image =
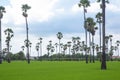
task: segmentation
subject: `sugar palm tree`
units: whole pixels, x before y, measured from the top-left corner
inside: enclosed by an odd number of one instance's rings
[[[110,48],[112,48],[112,39],[113,35],[109,35],[110,43]]]
[[[7,12],[5,11],[5,7],[1,6],[0,7],[0,64],[2,64],[2,41],[1,37],[2,37],[1,24],[1,20],[3,17],[3,13]]]
[[[94,26],[96,26],[96,23],[95,23],[93,18],[89,17],[89,19],[88,17],[86,21],[87,23],[86,22],[87,29],[92,35],[92,43],[93,55],[93,64],[95,62],[94,57],[94,46],[95,48],[94,41],[95,30],[98,28]]]
[[[9,54],[10,47],[10,43],[11,39],[14,35],[13,31],[11,30],[13,29],[8,28],[3,32],[5,32],[6,38],[7,50],[9,51],[7,53]],[[7,60],[9,64],[11,61],[10,56],[9,55]]]
[[[55,43],[56,51],[56,55],[57,53],[57,51],[58,43]]]
[[[96,16],[97,21],[96,21],[99,25],[99,31],[100,43],[99,42],[100,49],[100,53],[101,51],[101,34],[102,22],[102,13],[98,12]]]
[[[116,41],[117,47],[116,45],[118,53],[118,58],[119,56],[119,49],[120,41],[118,40]]]
[[[60,32],[57,33],[57,37],[59,40],[59,60],[60,58],[60,41],[63,37],[63,34]]]
[[[48,55],[47,53],[49,59],[50,52],[49,52],[51,48],[51,47],[52,46],[48,45],[47,46]]]
[[[71,45],[71,41],[70,41],[68,42],[67,43],[67,44],[69,48],[69,57],[70,55],[71,50],[70,52]]]
[[[40,50],[39,48],[40,52],[41,59],[42,61],[42,39],[44,39],[40,37],[38,40],[39,40],[40,46],[39,44],[40,48],[39,46]]]
[[[39,59],[39,43],[37,43],[35,47],[36,50],[38,54],[38,61]]]
[[[32,44],[33,43],[29,42],[30,52],[31,55],[31,50]]]
[[[87,13],[87,9],[86,8],[90,6],[90,1],[88,0],[80,0],[80,3],[78,5],[80,8],[82,6],[83,7],[84,19],[84,24],[86,39],[85,37],[86,43],[86,48],[87,46],[87,30],[85,25],[86,23],[86,17],[85,13]],[[85,52],[86,56],[86,63],[88,63],[88,59],[87,52]]]
[[[104,3],[109,3],[109,0],[97,0],[97,2],[101,2],[102,4],[101,3],[102,13],[102,19],[103,17],[102,24],[102,28],[103,26],[102,30],[103,34],[102,32],[103,45],[103,47],[102,50],[103,48],[102,53],[102,59],[101,68],[102,70],[106,70],[107,68],[106,64],[106,60],[105,47],[105,10],[106,4]]]
[[[66,44],[64,45],[63,46],[64,54],[65,56],[65,53],[68,53],[66,52],[67,48],[68,45]]]
[[[23,6],[22,4],[22,8],[23,14],[21,14],[25,17],[26,25],[26,31],[27,43],[27,47],[26,45],[27,49],[27,53],[28,65],[30,62],[29,49],[29,48],[28,44],[29,46],[28,39],[29,41],[28,32],[28,27],[27,16],[28,18],[27,9],[28,11],[31,7],[26,4],[24,4]]]

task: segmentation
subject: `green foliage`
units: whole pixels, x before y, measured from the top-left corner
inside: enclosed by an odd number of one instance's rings
[[[5,59],[8,59],[10,56],[11,60],[25,60],[25,56],[23,52],[21,51],[15,54],[12,53],[6,54]]]

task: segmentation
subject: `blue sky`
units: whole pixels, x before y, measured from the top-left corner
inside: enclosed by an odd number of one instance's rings
[[[56,36],[57,32],[62,32],[64,36],[64,37],[62,40],[63,43],[68,42],[66,41],[71,40],[71,37],[76,36],[80,36],[82,41],[84,38],[83,17],[83,12],[82,8],[79,8],[77,4],[79,3],[79,0],[0,0],[0,5],[5,6],[6,10],[6,12],[2,20],[2,44],[4,49],[5,47],[5,41],[4,30],[9,27],[9,28],[13,29],[14,33],[14,37],[11,42],[13,52],[17,52],[21,50],[21,46],[24,45],[24,41],[26,38],[25,28],[25,24],[24,17],[20,14],[22,14],[21,7],[22,4],[26,4],[26,3],[32,7],[28,12],[29,34],[30,40],[33,44],[32,51],[33,54],[30,55],[34,55],[36,54],[35,47],[39,37],[43,37],[43,49],[46,54],[45,48],[46,50],[46,45],[47,45],[49,40],[53,40],[53,43],[58,42]],[[113,34],[114,41],[116,40],[120,40],[120,19],[120,9],[119,0],[110,0],[110,4],[107,5],[106,10],[106,34],[108,35]],[[100,11],[99,4],[95,2],[97,0],[90,0],[91,2],[91,7],[90,7],[87,9],[88,11],[86,15],[87,17],[91,17],[95,18],[96,13]],[[98,34],[98,30],[96,33],[96,44],[97,42],[99,37]],[[17,46],[17,50],[16,48]]]

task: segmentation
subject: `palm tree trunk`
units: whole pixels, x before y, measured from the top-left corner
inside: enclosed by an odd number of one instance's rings
[[[99,30],[100,42],[99,47],[100,45],[100,53],[101,51],[101,23],[99,23]]]
[[[60,38],[59,41],[59,54],[58,52],[59,62],[60,60],[60,49],[61,51],[60,46],[61,48],[60,43]]]
[[[42,43],[40,43],[40,48],[41,60],[42,62]]]
[[[1,36],[2,38],[1,32],[2,34],[1,29],[1,18],[0,20],[0,64],[2,64],[2,43]]]
[[[95,63],[94,52],[94,35],[92,35],[92,40],[93,46],[92,44],[93,52],[93,63]]]
[[[9,49],[9,40],[7,44],[8,53],[6,54],[10,54]],[[9,55],[7,60],[9,64],[10,63],[11,63],[10,55]]]
[[[106,64],[106,59],[105,46],[105,0],[102,0],[102,11],[103,23],[102,25],[103,29],[103,48],[102,59],[101,68],[102,70],[106,70],[107,69]]]
[[[86,18],[85,11],[85,7],[83,7],[84,9],[84,29],[86,26],[85,27],[86,22]],[[86,45],[86,49],[87,47],[87,30],[85,28],[85,35]],[[85,51],[86,63],[88,63],[88,59],[87,50]]]
[[[37,51],[38,53],[38,61],[39,59],[39,51]]]
[[[90,64],[92,60],[91,59],[91,40],[90,31],[89,34],[89,41],[90,53]]]
[[[27,43],[27,54],[28,64],[30,64],[30,60],[29,49],[29,44],[28,41],[29,41],[28,37],[29,39],[28,34],[28,28],[27,17],[25,17],[26,25],[26,31]]]

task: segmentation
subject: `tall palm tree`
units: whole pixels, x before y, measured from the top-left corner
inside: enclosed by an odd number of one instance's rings
[[[70,57],[70,53],[71,41],[67,42],[67,44],[69,48],[69,55]]]
[[[87,18],[86,22],[87,20],[86,27],[87,25],[87,29],[92,35],[92,43],[93,55],[93,64],[95,62],[94,57],[94,49],[95,45],[94,44],[94,40],[95,30],[97,30],[97,27],[95,27],[96,25],[96,23],[95,23],[93,18],[89,17],[90,18]]]
[[[27,9],[28,11],[31,7],[26,4],[24,4],[23,6],[22,4],[22,8],[23,14],[21,14],[25,17],[26,25],[26,31],[27,43],[27,47],[26,45],[27,49],[27,53],[28,65],[30,62],[29,49],[29,48],[28,44],[29,46],[28,39],[29,41],[28,32],[28,27],[27,16],[28,18]]]
[[[109,35],[110,43],[110,49],[112,46],[112,39],[113,35]]]
[[[117,46],[118,56],[119,58],[119,49],[120,41],[118,39],[116,42]]]
[[[102,37],[103,41],[102,39],[103,43],[102,46],[103,44],[102,48],[103,46],[102,51],[102,59],[101,66],[101,70],[106,70],[107,68],[106,64],[106,60],[105,47],[105,10],[106,4],[104,3],[109,3],[109,0],[97,0],[97,2],[100,2],[103,3],[99,6],[102,8],[102,19],[103,17],[102,24]]]
[[[101,41],[102,43],[101,38],[101,34],[102,36],[101,32],[102,22],[102,13],[98,12],[96,16],[97,21],[95,22],[99,23],[99,31],[100,43],[99,42],[100,49],[100,53],[101,51]]]
[[[59,61],[60,59],[60,52],[61,54],[60,49],[60,41],[63,37],[63,34],[60,32],[57,33],[57,37],[59,40]]]
[[[5,11],[5,7],[1,6],[0,7],[0,64],[2,64],[2,41],[1,37],[2,37],[1,24],[1,20],[3,17],[3,13],[7,12]]]
[[[40,37],[39,39],[40,43],[39,41],[40,45],[39,44],[40,48],[39,46],[40,50],[39,48],[40,52],[41,59],[42,61],[42,39],[44,39]]]
[[[38,61],[39,59],[39,43],[37,43],[35,49],[36,47],[36,51],[38,52]]]
[[[48,55],[47,53],[49,59],[50,52],[49,52],[51,48],[51,47],[52,46],[48,45],[47,46]]]
[[[8,28],[4,31],[6,36],[6,41],[8,53],[9,54],[10,47],[10,43],[11,39],[14,35],[13,31],[11,30],[13,29]],[[7,60],[9,64],[11,62],[10,55]]]
[[[58,43],[55,43],[56,51],[56,55],[57,53],[57,51]]]
[[[66,52],[67,48],[68,45],[66,44],[64,45],[63,46],[64,53],[62,54],[66,55],[64,54],[68,52]]]
[[[84,24],[86,39],[85,37],[86,43],[86,48],[87,46],[87,31],[85,23],[86,25],[86,17],[85,13],[87,13],[87,9],[86,8],[90,6],[90,1],[88,0],[80,0],[80,3],[78,5],[80,8],[82,6],[83,7],[84,19]],[[86,63],[88,63],[88,59],[87,52],[85,52],[86,56]]]

